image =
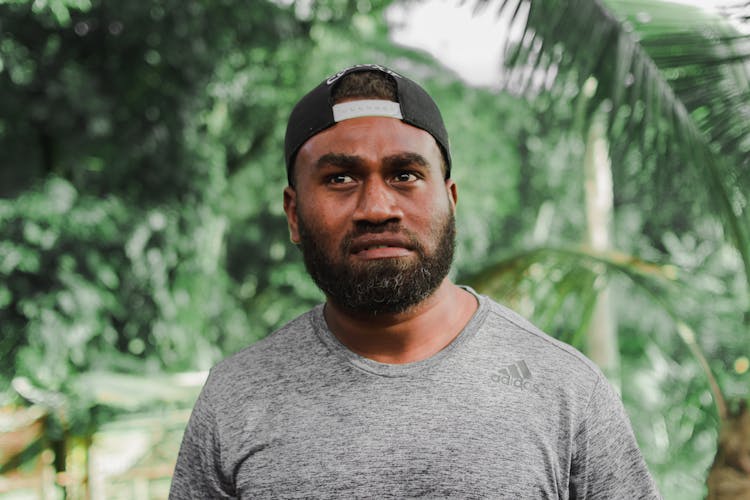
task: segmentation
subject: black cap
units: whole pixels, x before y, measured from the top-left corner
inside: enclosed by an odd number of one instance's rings
[[[432,135],[440,147],[446,163],[446,177],[450,176],[451,162],[448,135],[439,110],[435,102],[423,88],[413,81],[383,66],[372,64],[363,64],[346,68],[327,79],[303,97],[294,107],[288,121],[285,138],[285,157],[288,181],[292,185],[291,173],[293,161],[299,148],[311,137],[345,119],[361,116],[390,116],[400,119],[406,123],[426,131]],[[332,90],[339,79],[348,74],[360,71],[377,71],[390,75],[397,84],[398,103],[382,100],[363,99],[335,105],[332,100]]]

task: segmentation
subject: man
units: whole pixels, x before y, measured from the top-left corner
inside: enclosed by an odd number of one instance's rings
[[[198,400],[185,433],[172,484],[170,498],[509,498],[658,498],[619,399],[596,367],[573,348],[550,338],[513,312],[468,288],[457,287],[447,277],[453,254],[457,189],[450,177],[451,161],[447,134],[436,104],[418,84],[379,65],[364,65],[346,69],[323,82],[298,102],[288,121],[285,150],[289,185],[283,195],[291,238],[301,249],[307,269],[326,296],[326,302],[214,367]]]

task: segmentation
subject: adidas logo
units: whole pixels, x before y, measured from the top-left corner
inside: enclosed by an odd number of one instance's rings
[[[496,373],[491,376],[492,380],[498,383],[534,392],[538,392],[538,387],[532,382],[532,374],[524,360],[520,360],[512,364],[499,369]]]

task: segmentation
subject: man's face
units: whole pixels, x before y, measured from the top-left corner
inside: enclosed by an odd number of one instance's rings
[[[441,153],[435,141],[429,133],[393,118],[379,117],[363,117],[343,121],[308,140],[298,152],[295,168],[295,187],[285,189],[284,202],[292,240],[300,244],[307,269],[317,284],[335,304],[355,312],[372,314],[402,312],[426,299],[445,279],[452,261],[455,233],[454,214],[456,198],[456,184],[443,178]]]

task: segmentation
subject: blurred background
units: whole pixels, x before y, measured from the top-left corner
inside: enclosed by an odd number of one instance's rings
[[[455,178],[459,186],[458,249],[452,277],[516,309],[552,335],[578,347],[598,363],[621,393],[645,457],[665,499],[697,499],[721,488],[736,488],[731,499],[750,494],[750,471],[742,469],[742,454],[750,456],[750,422],[740,403],[750,395],[750,220],[750,2],[741,0],[671,3],[654,0],[389,1],[385,0],[147,0],[117,3],[99,0],[0,0],[0,499],[165,498],[183,427],[209,368],[221,358],[247,346],[322,300],[288,237],[281,201],[286,181],[281,147],[287,115],[297,98],[332,73],[352,63],[379,62],[422,82],[439,104],[451,136]]]

